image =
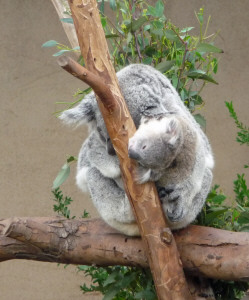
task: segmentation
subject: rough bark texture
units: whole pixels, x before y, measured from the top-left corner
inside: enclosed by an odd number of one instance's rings
[[[92,73],[101,78],[109,89],[111,96],[106,103],[105,99],[97,97],[98,103],[107,127],[112,142],[120,161],[121,170],[126,192],[133,208],[144,244],[144,248],[146,252],[155,283],[158,299],[192,299],[184,275],[181,262],[172,233],[168,227],[165,220],[154,184],[150,183],[139,185],[135,183],[133,174],[136,167],[136,163],[128,158],[128,140],[134,133],[136,129],[120,91],[115,71],[112,65],[103,29],[100,20],[97,4],[95,0],[69,0],[69,2],[80,47],[87,69]]]
[[[0,261],[15,259],[26,259],[62,263],[94,265],[102,266],[119,265],[149,267],[141,239],[124,236],[111,228],[101,220],[97,219],[91,220],[71,220],[59,218],[40,218],[16,218],[0,220]],[[238,233],[211,228],[198,226],[189,226],[188,228],[174,233],[175,238],[181,257],[184,269],[189,274],[200,277],[208,277],[216,279],[249,281],[249,266],[247,262],[249,261],[249,233]],[[199,287],[191,280],[190,290],[193,291],[193,282],[194,284],[194,289],[198,291]]]

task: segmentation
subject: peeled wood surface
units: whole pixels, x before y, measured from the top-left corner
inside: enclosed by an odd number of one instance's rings
[[[99,219],[87,220],[71,220],[60,218],[16,218],[0,220],[0,261],[4,261],[14,259],[26,259],[51,262],[89,265],[94,264],[100,266],[120,265],[148,267],[148,263],[146,257],[141,238],[135,238],[124,236],[113,229]],[[249,266],[247,263],[249,260],[249,233],[238,233],[211,228],[198,226],[189,226],[189,227],[174,234],[175,238],[181,257],[184,269],[189,274],[217,279],[249,281]]]
[[[120,161],[120,165],[126,192],[129,198],[135,214],[151,269],[156,287],[158,299],[175,299],[192,299],[186,282],[177,248],[172,234],[167,226],[154,183],[150,183],[139,185],[135,183],[133,174],[136,166],[135,162],[128,158],[128,140],[134,133],[136,129],[125,102],[122,96],[118,85],[118,81],[111,61],[103,29],[100,20],[97,4],[95,0],[69,0],[69,2],[80,47],[87,69],[95,75],[102,79],[105,84],[109,89],[112,96],[106,102],[104,98],[97,97],[98,104],[103,116],[109,134]]]

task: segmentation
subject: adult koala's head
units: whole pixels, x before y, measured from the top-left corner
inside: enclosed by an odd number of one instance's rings
[[[117,73],[118,78],[121,90],[126,101],[129,110],[136,126],[138,127],[142,116],[155,116],[167,112],[165,105],[167,101],[165,97],[166,93],[170,98],[174,97],[174,92],[170,83],[167,78],[153,68],[145,65],[129,65]],[[100,112],[93,91],[83,99],[79,105],[62,113],[60,119],[69,124],[76,125],[87,124],[91,126],[91,130],[96,130],[101,141],[106,144],[106,147],[109,154],[113,155],[115,153],[109,138],[104,121]]]

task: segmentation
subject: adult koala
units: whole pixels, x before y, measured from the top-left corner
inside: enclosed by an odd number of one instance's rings
[[[76,181],[81,190],[85,192],[89,189],[92,200],[101,217],[111,226],[123,233],[129,235],[139,235],[139,231],[128,199],[124,191],[120,174],[119,163],[118,159],[112,146],[101,114],[98,108],[94,94],[90,92],[81,102],[78,106],[62,113],[60,117],[65,123],[74,125],[89,124],[90,135],[83,144],[79,154]],[[152,67],[140,64],[127,66],[117,73],[120,87],[127,104],[137,129],[143,116],[154,117],[171,112],[175,113],[187,122],[193,131],[197,132],[200,137],[200,143],[204,144],[205,151],[204,155],[212,157],[211,149],[206,137],[192,116],[182,102],[176,91],[166,77]],[[172,212],[165,210],[165,214],[170,224],[173,229],[183,227],[189,224],[196,216],[199,212],[203,204],[205,199],[200,199],[196,197],[189,203],[184,203],[184,197],[178,197],[179,193],[184,195],[184,191],[176,186],[172,190],[172,185],[163,187],[167,193],[173,192],[177,194],[174,198],[175,207],[178,207],[178,201],[183,202],[180,207],[184,207],[184,212],[181,217],[175,220],[172,216]],[[208,191],[212,180],[212,173],[208,171],[208,175],[203,169],[203,185],[207,186],[206,190]],[[164,201],[163,196],[160,200]],[[192,209],[196,207],[199,209]]]

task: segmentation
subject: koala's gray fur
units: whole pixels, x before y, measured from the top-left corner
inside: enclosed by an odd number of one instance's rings
[[[155,117],[169,113],[174,113],[186,123],[190,129],[198,135],[198,142],[196,147],[202,147],[201,155],[207,158],[210,167],[203,167],[201,178],[197,183],[199,192],[197,192],[192,201],[186,200],[194,188],[196,182],[192,182],[186,187],[186,178],[174,185],[174,180],[168,184],[169,180],[164,173],[151,178],[158,181],[156,182],[159,192],[160,198],[167,209],[165,213],[169,220],[172,228],[180,228],[189,224],[196,216],[199,212],[202,206],[211,184],[212,174],[210,170],[213,165],[213,159],[211,149],[206,137],[192,116],[182,102],[176,91],[166,77],[152,67],[144,65],[130,65],[117,73],[120,87],[125,99],[132,117],[137,128],[139,126],[142,116]],[[138,235],[139,233],[129,201],[124,191],[120,173],[118,158],[114,153],[102,116],[98,108],[94,94],[90,92],[81,102],[78,106],[62,113],[60,117],[65,123],[78,125],[83,124],[89,124],[90,135],[83,144],[79,154],[76,181],[78,186],[84,191],[89,190],[94,204],[102,218],[111,226],[128,235]],[[195,156],[196,162],[202,158],[197,155]],[[181,210],[185,213],[180,215]],[[163,191],[168,195],[166,197]]]

